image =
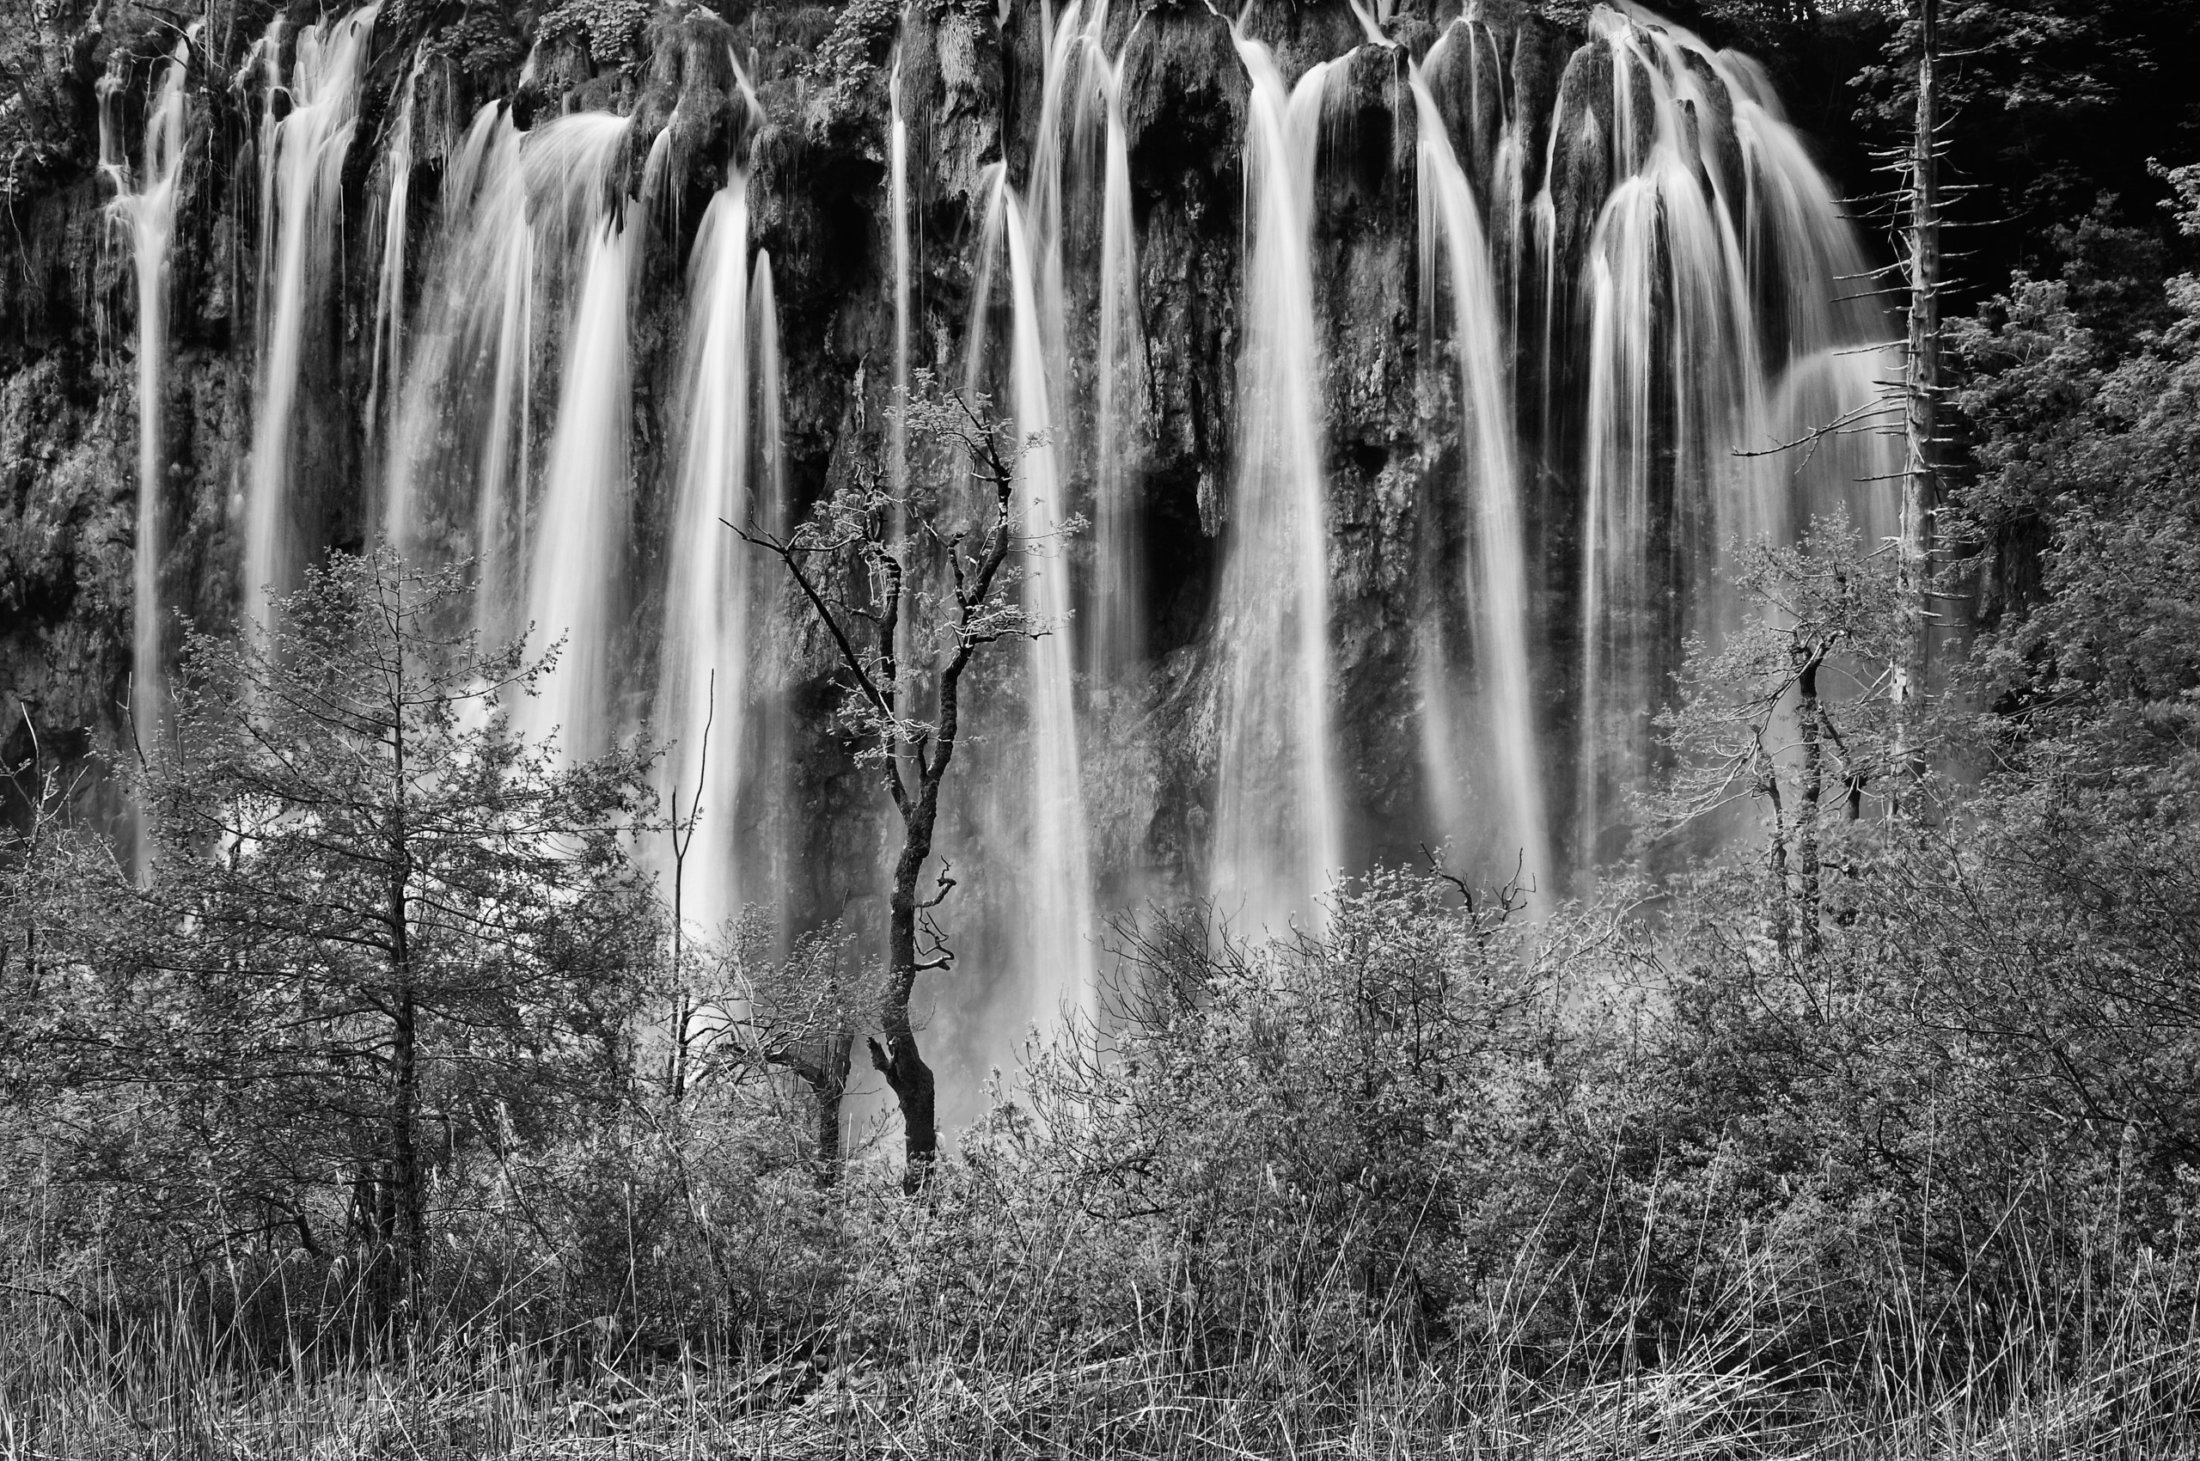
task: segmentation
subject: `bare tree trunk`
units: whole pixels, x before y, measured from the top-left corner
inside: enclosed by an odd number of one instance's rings
[[[1000,424],[980,417],[970,401],[955,396],[941,402],[952,424],[937,429],[962,446],[974,482],[990,493],[990,519],[974,544],[960,533],[945,545],[952,570],[953,645],[938,673],[935,728],[913,734],[901,711],[904,696],[916,699],[914,686],[904,684],[901,635],[907,568],[898,554],[906,523],[892,527],[876,498],[867,499],[859,515],[844,519],[829,549],[736,529],[744,539],[776,553],[832,640],[850,679],[849,702],[863,718],[876,717],[882,785],[902,821],[904,836],[891,885],[888,956],[879,1005],[880,1036],[867,1040],[870,1058],[896,1097],[905,1129],[905,1190],[914,1195],[926,1187],[938,1147],[935,1076],[919,1049],[909,1005],[920,973],[948,967],[954,956],[943,945],[918,953],[920,922],[954,884],[942,871],[938,895],[920,902],[917,889],[933,847],[940,791],[958,745],[960,679],[981,646],[1037,633],[1026,622],[1001,618],[993,593],[1015,537],[1016,465]],[[875,585],[879,607],[841,612],[836,591],[806,573],[801,556],[808,551],[837,555],[852,548],[855,560],[838,559],[837,572],[861,571]],[[870,649],[858,648],[854,620],[868,621]],[[837,1116],[830,1144],[838,1146]]]
[[[394,1207],[392,1235],[400,1294],[407,1291],[416,1275],[422,1247],[423,1226],[420,1177],[415,1136],[418,1102],[417,1039],[417,1000],[408,974],[397,987],[392,1013],[393,1033],[392,1049],[393,1085],[389,1119],[390,1177]]]
[[[790,1049],[766,1055],[766,1060],[789,1069],[808,1088],[815,1104],[814,1119],[815,1154],[812,1161],[818,1187],[828,1189],[836,1186],[841,1172],[842,1148],[842,1118],[853,1043],[853,1032],[843,1021],[827,1032],[814,1061],[803,1049]]]
[[[387,1184],[381,1235],[389,1264],[386,1299],[393,1309],[408,1294],[417,1271],[422,1241],[422,1209],[415,1132],[418,1107],[418,997],[411,961],[403,808],[394,810],[388,916],[390,924],[390,988],[387,1015],[390,1020],[389,1093],[385,1135]],[[400,737],[397,766],[400,778],[404,772],[403,745]]]
[[[1788,845],[1789,835],[1777,764],[1766,756],[1759,785],[1769,800],[1774,815],[1770,849],[1770,865],[1777,894],[1773,901],[1773,937],[1776,947],[1784,954],[1788,949],[1791,936]]]
[[[686,990],[682,988],[676,993],[671,1025],[672,1047],[668,1055],[666,1082],[668,1101],[676,1120],[684,1097],[688,1076],[688,1050],[692,1012]],[[678,978],[680,960],[677,937],[675,943],[675,971]],[[679,916],[676,902],[675,920]]]
[[[837,1185],[841,1162],[841,1130],[845,1085],[844,1078],[812,1087],[817,1100],[815,1132],[817,1177],[820,1186],[828,1188]]]
[[[1899,549],[1898,589],[1907,624],[1895,684],[1898,764],[1915,778],[1924,771],[1921,719],[1930,670],[1931,560],[1934,549],[1934,513],[1938,495],[1936,438],[1938,430],[1941,252],[1937,168],[1938,86],[1937,73],[1939,0],[1919,0],[1920,38],[1917,78],[1917,103],[1911,160],[1907,270],[1910,289],[1906,366],[1904,378],[1906,455]]]
[[[405,794],[408,776],[402,652],[400,647],[398,688],[391,707],[394,803],[390,811],[388,908],[391,987],[391,1093],[388,1117],[389,1176],[393,1204],[391,1236],[395,1264],[393,1297],[401,1301],[411,1293],[423,1248],[423,1208],[415,1135],[418,1111],[418,997],[410,941],[409,883],[412,870]]]
[[[937,781],[923,786],[908,822],[891,892],[888,970],[880,1005],[881,1040],[868,1042],[872,1061],[892,1089],[905,1123],[905,1189],[913,1193],[924,1188],[937,1148],[934,1074],[919,1052],[909,1008],[918,969],[916,938],[919,907],[917,884],[930,851],[937,804]]]
[[[1822,742],[1822,711],[1816,677],[1824,657],[1821,648],[1800,643],[1796,647],[1799,733],[1802,762],[1798,812],[1796,822],[1797,865],[1799,876],[1798,909],[1803,952],[1810,955],[1819,952],[1822,868],[1819,841],[1819,822],[1824,780],[1824,752]]]
[[[828,1034],[821,1068],[802,1072],[815,1098],[816,1175],[819,1187],[828,1188],[836,1185],[842,1170],[842,1114],[854,1034],[842,1023]]]

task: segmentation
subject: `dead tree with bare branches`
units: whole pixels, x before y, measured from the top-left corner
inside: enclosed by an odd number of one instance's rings
[[[904,1124],[907,1190],[922,1190],[938,1148],[934,1073],[920,1052],[910,1004],[920,974],[949,968],[955,955],[934,915],[955,884],[948,862],[940,858],[927,896],[922,889],[934,853],[942,791],[963,734],[965,677],[974,661],[990,645],[1042,636],[1056,628],[1023,607],[1020,558],[1044,546],[1023,530],[1018,501],[1019,462],[1026,446],[1005,422],[986,414],[984,401],[942,391],[922,372],[898,412],[911,453],[946,459],[956,480],[943,487],[896,488],[890,474],[872,467],[816,506],[807,521],[784,537],[752,523],[734,531],[783,564],[810,618],[827,643],[842,694],[839,721],[900,820],[902,835],[892,874],[886,959],[877,1007],[879,1033],[868,1041],[871,1059],[896,1097]]]

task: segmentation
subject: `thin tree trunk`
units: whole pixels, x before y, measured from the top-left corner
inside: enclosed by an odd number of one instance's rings
[[[813,1163],[817,1185],[824,1190],[838,1185],[842,1158],[842,1116],[854,1037],[851,1029],[836,1015],[837,1022],[825,1037],[818,1057],[813,1061],[798,1048],[767,1054],[768,1061],[786,1067],[808,1088],[815,1103],[814,1132],[816,1147]]]
[[[1796,829],[1797,863],[1799,878],[1798,908],[1802,946],[1805,954],[1815,954],[1820,948],[1821,868],[1819,821],[1824,779],[1824,754],[1821,734],[1822,714],[1816,676],[1824,655],[1816,646],[1797,646],[1798,717],[1802,764]]]
[[[1924,771],[1921,719],[1930,670],[1931,558],[1934,548],[1934,513],[1938,493],[1937,470],[1941,255],[1937,166],[1938,88],[1937,69],[1939,0],[1919,0],[1920,35],[1916,114],[1912,147],[1907,269],[1910,294],[1906,364],[1904,380],[1906,457],[1900,531],[1899,594],[1907,625],[1895,679],[1898,761],[1914,778]]]
[[[408,1290],[417,1272],[423,1237],[422,1203],[415,1135],[418,1101],[417,1076],[417,999],[409,975],[404,977],[396,992],[393,1011],[393,1089],[389,1119],[390,1163],[394,1205],[394,1243],[401,1291]]]
[[[837,1185],[841,1158],[841,1123],[845,1090],[843,1084],[831,1083],[813,1088],[817,1103],[815,1126],[817,1180],[821,1187],[829,1188]]]
[[[1773,815],[1773,826],[1770,851],[1770,864],[1778,895],[1773,901],[1774,916],[1773,937],[1776,946],[1784,955],[1789,946],[1791,933],[1788,846],[1789,835],[1777,764],[1767,757],[1761,785],[1769,799]]]
[[[816,1104],[815,1127],[817,1181],[820,1187],[829,1188],[837,1184],[842,1162],[842,1115],[853,1035],[843,1027],[830,1036],[823,1069],[811,1084]]]
[[[916,932],[918,912],[917,883],[930,852],[936,809],[938,781],[928,778],[906,824],[904,845],[897,863],[891,896],[888,970],[880,1005],[881,1040],[870,1041],[871,1059],[894,1093],[905,1124],[905,1189],[913,1193],[924,1188],[937,1148],[934,1074],[919,1052],[909,1008],[917,972]]]
[[[400,1300],[409,1293],[418,1268],[423,1236],[420,1178],[415,1136],[418,1108],[418,996],[411,960],[403,814],[401,806],[394,816],[396,852],[390,884],[391,954],[392,981],[389,1014],[391,1022],[390,1093],[386,1132],[389,1197],[385,1236],[393,1262],[391,1299]],[[403,774],[402,740],[397,769]]]
[[[671,1025],[672,1049],[667,1053],[666,1090],[671,1118],[678,1121],[688,1079],[688,1044],[692,1010],[685,981],[682,883],[685,846],[676,843],[672,924],[672,971],[676,987]]]
[[[667,1088],[668,1102],[676,1120],[684,1097],[688,1074],[688,1051],[691,1010],[686,990],[682,988],[675,996],[673,1018],[671,1023],[672,1045],[667,1064]],[[679,954],[675,953],[676,978],[679,968]]]
[[[410,942],[409,880],[411,871],[406,793],[408,776],[403,651],[399,644],[398,683],[391,709],[394,803],[390,811],[389,944],[391,983],[391,1092],[387,1134],[393,1207],[391,1237],[395,1262],[395,1297],[402,1300],[411,1294],[423,1248],[423,1206],[415,1134],[418,1110],[418,996]]]

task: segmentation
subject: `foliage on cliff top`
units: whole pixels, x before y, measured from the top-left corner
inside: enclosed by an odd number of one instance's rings
[[[514,68],[524,60],[526,49],[522,36],[502,12],[469,11],[447,26],[436,28],[423,36],[420,49],[423,57],[447,62],[464,75],[479,77]]]
[[[88,162],[82,116],[90,97],[92,54],[100,34],[85,25],[92,8],[88,0],[46,5],[35,0],[0,0],[0,206],[34,194],[49,174],[71,160]]]
[[[630,61],[651,11],[647,0],[563,0],[542,19],[537,31],[538,41],[574,35],[586,39],[592,60],[599,65]]]
[[[856,0],[846,7],[804,71],[809,97],[805,121],[814,141],[849,144],[876,151],[887,106],[887,79],[883,72],[899,30],[902,7],[896,0]]]

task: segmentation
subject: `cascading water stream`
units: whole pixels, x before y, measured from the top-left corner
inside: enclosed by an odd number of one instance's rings
[[[680,915],[693,932],[709,937],[769,890],[755,863],[760,849],[744,806],[759,788],[755,760],[759,701],[752,673],[761,586],[752,575],[753,550],[730,527],[760,526],[770,509],[753,496],[755,457],[753,355],[760,323],[751,308],[749,168],[737,159],[704,212],[689,255],[686,358],[678,418],[685,425],[667,546],[668,563],[657,697],[657,723],[671,739],[669,758],[678,816],[694,819],[684,838],[675,894]],[[680,171],[659,162],[670,154],[677,113],[655,139],[643,197],[679,192]],[[730,52],[727,64],[755,124],[764,119],[747,76]],[[768,286],[768,265],[758,265]]]
[[[131,717],[134,734],[141,744],[156,734],[166,708],[161,626],[160,565],[165,549],[163,404],[167,350],[168,260],[180,190],[188,126],[187,77],[195,29],[176,45],[162,71],[147,114],[140,177],[134,188],[102,106],[103,165],[120,190],[110,205],[112,216],[128,224],[132,243],[137,305],[138,490],[133,575]],[[143,844],[133,848],[140,877],[145,873]]]
[[[502,606],[516,601],[523,555],[527,468],[525,430],[531,414],[534,235],[529,228],[513,228],[503,241],[499,266],[489,277],[502,280],[487,433],[480,451],[474,539],[479,560],[477,601],[484,626],[502,635],[517,630]]]
[[[1295,916],[1318,916],[1315,900],[1343,862],[1339,782],[1332,743],[1329,623],[1328,502],[1310,252],[1313,186],[1325,90],[1340,62],[1317,63],[1288,88],[1268,48],[1235,29],[1232,37],[1253,84],[1247,107],[1247,208],[1252,236],[1245,271],[1239,421],[1220,610],[1213,640],[1219,661],[1216,820],[1209,883],[1224,912],[1250,931],[1281,928]]]
[[[750,298],[758,396],[758,443],[763,491],[760,519],[768,531],[781,535],[791,527],[792,504],[788,484],[782,396],[784,381],[774,269],[769,251],[759,250],[753,265]]]
[[[796,732],[790,716],[792,688],[782,672],[760,676],[751,691],[751,713],[756,725],[759,820],[761,824],[758,883],[762,884],[782,942],[789,934],[793,913],[790,889],[793,847],[791,782]],[[749,293],[753,366],[757,401],[754,494],[759,522],[769,532],[783,537],[791,528],[793,512],[783,426],[783,369],[776,290],[770,254],[759,249],[754,263]],[[760,633],[758,642],[771,643]]]
[[[1105,685],[1120,686],[1129,680],[1144,653],[1143,527],[1138,500],[1144,443],[1145,365],[1138,295],[1138,253],[1130,178],[1128,132],[1123,113],[1122,52],[1112,62],[1103,51],[1108,0],[1098,0],[1086,24],[1082,78],[1073,123],[1073,144],[1079,160],[1100,154],[1101,229],[1098,289],[1098,329],[1094,413],[1094,574],[1090,664]],[[1123,44],[1125,53],[1137,34],[1136,25]]]
[[[1530,880],[1550,880],[1554,875],[1544,814],[1543,774],[1532,680],[1527,568],[1518,474],[1514,458],[1512,401],[1503,370],[1505,343],[1486,245],[1473,196],[1420,67],[1409,75],[1418,126],[1419,242],[1423,309],[1434,309],[1439,247],[1446,258],[1459,383],[1463,459],[1468,469],[1466,493],[1475,504],[1475,560],[1479,571],[1466,588],[1477,632],[1479,693],[1476,698],[1499,791],[1486,811],[1502,817],[1492,840],[1508,873],[1516,866]],[[1467,769],[1453,765],[1431,768],[1438,786],[1461,779]]]
[[[276,140],[281,122],[276,103],[283,90],[282,45],[286,21],[279,10],[261,37],[250,45],[235,83],[241,90],[255,68],[259,71],[262,91],[262,110],[256,135],[255,158],[257,166],[258,198],[254,288],[254,339],[263,342],[269,337],[270,273],[267,262],[275,257],[276,222],[275,189],[277,151]]]
[[[1045,275],[1034,257],[1023,213],[1002,172],[997,174],[987,236],[1005,239],[1011,298],[1011,372],[1017,433],[1024,446],[1019,462],[1018,507],[1030,547],[1024,565],[1023,595],[1027,609],[1050,630],[1030,641],[1027,661],[1031,791],[1024,941],[1030,963],[1031,1018],[1044,1028],[1067,1014],[1089,1020],[1096,1010],[1095,918],[1076,711],[1070,568],[1065,535],[1070,516],[1053,428],[1049,360],[1038,289]]]
[[[268,597],[289,592],[304,542],[300,517],[313,506],[296,500],[294,485],[294,414],[302,380],[309,315],[326,304],[336,267],[340,234],[342,173],[356,122],[359,82],[378,6],[371,4],[348,16],[301,30],[289,87],[291,110],[280,120],[263,123],[263,249],[260,264],[265,309],[246,511],[244,605],[247,623],[264,628]],[[279,80],[280,20],[266,41],[272,89]],[[272,230],[272,258],[264,247]]]
[[[752,601],[749,548],[725,523],[746,526],[753,520],[749,497],[750,342],[747,174],[736,166],[703,215],[690,258],[690,356],[679,419],[688,424],[670,534],[658,719],[672,741],[672,782],[683,800],[677,815],[701,817],[688,841],[679,892],[683,920],[707,936],[739,912],[753,892],[739,854],[737,818],[746,748]]]
[[[902,110],[902,62],[897,49],[889,79],[889,202],[895,324],[892,411],[889,421],[890,480],[897,499],[906,497],[909,484],[908,442],[902,410],[909,397],[912,352],[912,268],[909,230],[908,129]]]
[[[1872,266],[1842,203],[1783,114],[1763,69],[1745,56],[1723,51],[1718,74],[1727,87],[1744,174],[1741,203],[1746,217],[1742,238],[1748,299],[1776,298],[1784,304],[1770,345],[1761,352],[1768,382],[1759,434],[1742,444],[1759,452],[1814,437],[1814,445],[1801,462],[1775,460],[1763,473],[1764,491],[1783,504],[1786,519],[1766,524],[1767,533],[1793,532],[1803,515],[1845,510],[1868,540],[1881,540],[1896,531],[1894,495],[1884,487],[1900,469],[1899,428],[1876,428],[1873,421],[1892,411],[1883,384],[1901,377],[1902,348],[1890,342],[1890,322],[1862,283]],[[1660,45],[1677,50],[1682,43],[1660,30]]]
[[[517,707],[519,721],[537,734],[560,725],[567,754],[606,743],[618,715],[609,663],[625,543],[628,300],[633,228],[622,224],[611,178],[624,150],[628,124],[612,114],[578,112],[520,133],[502,107],[480,112],[447,171],[441,238],[413,335],[412,360],[389,454],[384,534],[425,558],[472,552],[478,561],[477,625],[493,643],[533,627],[537,652],[562,635],[561,666],[538,697]],[[538,354],[550,340],[557,344],[558,410],[547,447],[529,433]]]
[[[541,693],[523,703],[516,718],[538,741],[556,733],[561,754],[578,761],[607,749],[616,721],[611,653],[618,604],[614,590],[625,544],[624,521],[628,484],[627,435],[630,400],[628,298],[632,275],[632,237],[624,223],[608,213],[592,226],[580,299],[566,338],[555,426],[548,449],[543,490],[533,516],[527,597],[531,649],[539,653],[560,642],[557,671],[545,679]]]
[[[1064,210],[1063,148],[1075,69],[1085,42],[1082,0],[1071,0],[1043,27],[1043,63],[1038,126],[1026,188],[1029,240],[1037,276],[1034,282],[1041,340],[1046,352],[1045,377],[1054,395],[1050,414],[1059,432],[1069,425],[1064,408],[1069,377],[1067,308],[1063,290],[1062,258]],[[1039,0],[1043,20],[1049,17],[1044,0]]]
[[[523,138],[502,106],[493,104],[481,107],[447,168],[442,190],[442,219],[414,338],[414,360],[405,378],[393,380],[401,395],[391,411],[381,525],[382,540],[410,556],[429,556],[463,537],[447,520],[462,516],[450,498],[477,499],[485,508],[483,526],[498,522],[511,449],[516,383],[525,372],[531,243],[520,154]],[[484,531],[475,536],[480,611],[504,603],[509,558],[496,534]],[[484,612],[481,627],[494,639],[506,638],[518,626]],[[485,418],[469,386],[485,374],[492,383]],[[448,437],[453,417],[462,423],[455,442]],[[474,429],[486,439],[468,451]]]
[[[1534,245],[1527,234],[1531,222],[1525,184],[1528,119],[1519,114],[1506,82],[1512,68],[1506,51],[1488,20],[1467,16],[1452,22],[1421,62],[1424,77],[1433,77],[1442,64],[1463,61],[1468,83],[1466,102],[1466,155],[1458,157],[1480,209],[1494,287],[1503,297],[1507,339],[1518,339],[1522,284]]]
[[[414,122],[422,62],[417,56],[403,86],[397,119],[386,147],[388,177],[381,266],[376,303],[373,356],[367,414],[370,430],[382,432],[381,404],[390,383],[405,379],[403,341]],[[400,539],[391,541],[402,552],[406,546]]]
[[[1841,311],[1830,302],[1840,276],[1864,272],[1852,231],[1792,132],[1761,104],[1761,83],[1741,61],[1636,10],[1599,9],[1591,18],[1592,41],[1610,56],[1613,182],[1586,247],[1587,393],[1584,405],[1581,729],[1578,861],[1593,862],[1617,853],[1623,797],[1651,771],[1651,719],[1685,631],[1716,638],[1742,614],[1719,570],[1729,544],[1789,540],[1805,513],[1853,495],[1827,479],[1873,475],[1854,442],[1800,475],[1742,455],[1830,424],[1872,402],[1868,347],[1881,327],[1869,311]],[[1698,623],[1685,625],[1667,605],[1695,601]],[[1555,215],[1547,183],[1538,218]],[[1703,122],[1730,116],[1731,133]],[[1828,364],[1863,360],[1863,370]]]

